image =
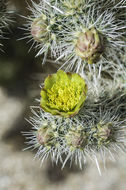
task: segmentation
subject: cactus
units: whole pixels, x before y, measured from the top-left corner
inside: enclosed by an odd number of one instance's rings
[[[110,89],[107,90],[98,97],[97,98],[93,98],[96,95],[92,95],[92,97],[88,96],[80,110],[77,114],[72,117],[67,117],[67,118],[63,115],[53,115],[53,111],[49,113],[44,111],[41,107],[31,108],[33,115],[29,121],[34,126],[33,131],[29,132],[24,132],[24,135],[28,136],[28,142],[29,148],[38,148],[36,155],[36,157],[39,157],[43,162],[45,157],[51,156],[53,162],[57,162],[62,160],[62,169],[69,159],[71,164],[75,159],[77,164],[82,168],[88,158],[93,157],[97,163],[97,159],[96,155],[100,154],[102,159],[103,152],[105,157],[108,153],[111,160],[114,155],[116,158],[116,152],[120,151],[125,151],[125,140],[126,136],[125,129],[125,120],[126,110],[125,106],[126,100],[126,94],[123,88],[115,87],[110,95]],[[99,164],[98,169],[100,173]],[[106,158],[104,157],[103,163]],[[29,136],[31,137],[29,142]],[[67,157],[64,159],[64,155]]]
[[[88,158],[95,160],[99,173],[101,172],[98,162],[97,154],[103,156],[104,154],[104,159],[100,159],[105,163],[107,153],[113,159],[117,151],[125,151],[125,122],[126,110],[125,106],[126,100],[126,88],[125,84],[126,72],[126,65],[123,57],[126,49],[126,28],[125,24],[126,20],[126,0],[103,0],[99,1],[95,0],[41,0],[38,4],[33,2],[33,7],[30,9],[32,13],[27,20],[26,29],[29,33],[28,37],[32,38],[33,42],[39,50],[37,56],[45,55],[42,62],[46,64],[46,58],[51,55],[54,64],[58,63],[60,68],[66,71],[60,70],[56,73],[48,76],[45,80],[40,93],[40,104],[36,109],[32,108],[33,117],[29,118],[33,126],[33,131],[23,133],[30,136],[29,147],[38,148],[36,156],[40,158],[42,162],[50,155],[53,162],[61,161],[63,168],[68,160],[77,164],[82,168]]]

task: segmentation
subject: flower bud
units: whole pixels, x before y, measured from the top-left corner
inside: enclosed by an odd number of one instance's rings
[[[79,9],[79,7],[83,4],[83,0],[69,0],[67,1],[63,1],[63,5],[67,7],[69,9]]]
[[[93,135],[94,138],[98,140],[97,141],[98,146],[105,145],[109,144],[111,141],[114,141],[114,134],[113,127],[112,123],[109,123],[103,124],[100,122],[101,123],[97,124],[96,130],[94,134]]]
[[[40,145],[47,146],[53,145],[53,141],[54,135],[53,131],[50,126],[46,125],[48,126],[41,126],[38,130],[36,136],[37,140]]]
[[[36,40],[38,42],[42,42],[44,38],[45,40],[47,33],[47,26],[45,22],[45,21],[42,16],[41,17],[35,18],[32,23],[31,26],[31,35],[33,36],[34,40]]]
[[[87,145],[87,140],[86,133],[84,131],[78,130],[70,130],[65,137],[67,145],[68,146],[72,149],[70,150],[73,150],[77,148],[82,149]]]
[[[82,32],[80,33],[76,42],[76,46],[75,48],[76,54],[82,58],[82,59],[86,61],[90,64],[95,63],[99,58],[102,52],[102,47],[100,38],[98,33],[96,29],[94,28],[87,30],[84,32]]]

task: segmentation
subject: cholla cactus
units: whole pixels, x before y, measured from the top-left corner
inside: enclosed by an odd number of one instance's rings
[[[93,66],[97,71],[100,68],[109,72],[109,67],[115,73],[121,71],[123,68],[124,64],[120,57],[121,53],[121,49],[125,46],[125,29],[126,31],[125,22],[125,11],[126,1],[110,1],[112,0],[105,1],[105,0],[98,2],[96,0],[90,1],[91,0],[84,1],[86,0],[81,1],[63,0],[64,1],[42,0],[39,4],[33,3],[33,8],[30,8],[32,15],[28,19],[28,24],[26,24],[26,31],[30,30],[28,38],[33,38],[33,44],[37,43],[36,47],[40,49],[36,56],[44,54],[46,59],[47,51],[51,51],[51,55],[58,61],[61,63],[61,68],[65,67],[66,71],[74,70],[73,69],[77,72],[81,72],[84,70],[87,74]],[[123,18],[121,17],[123,12]],[[46,61],[43,59],[43,63]]]
[[[97,99],[89,94],[89,92],[84,105],[81,108],[79,112],[75,115],[74,114],[67,118],[65,114],[55,115],[53,111],[48,111],[47,109],[45,113],[41,107],[32,107],[31,109],[34,116],[29,119],[29,121],[33,126],[32,132],[25,132],[24,134],[27,136],[29,148],[37,148],[38,150],[35,157],[39,157],[42,161],[49,156],[51,156],[53,162],[59,163],[57,161],[62,161],[62,167],[64,167],[67,161],[70,160],[71,165],[74,160],[77,165],[78,163],[81,169],[88,158],[94,159],[97,165],[99,172],[101,173],[98,163],[97,154],[104,155],[104,161],[106,157],[105,155],[109,154],[109,156],[112,160],[116,155],[116,151],[124,151],[125,145],[125,122],[126,108],[125,110],[126,96],[125,91],[121,88],[116,88],[112,93],[112,90],[110,94],[110,89],[97,97]],[[58,71],[58,75],[64,75],[64,72]],[[56,79],[56,73],[53,77],[52,84]],[[64,94],[64,98],[68,97],[68,93]],[[67,156],[65,160],[63,159],[64,155]],[[79,80],[80,80],[77,76],[76,81]],[[66,91],[65,87],[62,91]],[[48,97],[46,97],[46,101],[48,101]]]
[[[33,127],[31,131],[23,133],[27,136],[29,148],[37,148],[36,157],[40,158],[42,162],[49,156],[51,156],[52,161],[56,163],[61,162],[63,168],[68,160],[77,164],[82,168],[88,158],[95,160],[99,173],[101,174],[97,155],[101,155],[101,159],[105,165],[105,158],[109,156],[112,161],[116,156],[117,152],[125,151],[125,142],[126,134],[125,130],[126,124],[126,85],[125,87],[126,73],[125,62],[123,55],[125,51],[126,37],[126,28],[125,24],[126,20],[126,0],[101,0],[100,2],[96,0],[41,0],[39,4],[33,3],[33,8],[29,7],[32,13],[29,17],[26,26],[26,31],[29,31],[29,36],[26,36],[33,39],[33,46],[35,43],[38,50],[37,56],[44,54],[43,64],[45,63],[48,51],[55,60],[54,63],[60,63],[61,68],[64,68],[66,72],[60,70],[56,73],[48,76],[45,80],[41,90],[40,106],[31,108],[33,115],[29,120]],[[76,73],[70,73],[72,69]]]

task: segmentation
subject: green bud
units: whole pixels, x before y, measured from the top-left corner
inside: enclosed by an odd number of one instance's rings
[[[110,142],[114,141],[114,132],[112,123],[110,123],[102,124],[100,121],[99,125],[98,123],[96,128],[94,128],[94,132],[93,136],[97,141],[98,146],[104,145],[108,145]]]
[[[63,5],[69,9],[79,9],[80,6],[84,3],[83,0],[65,0],[67,1],[63,1]]]

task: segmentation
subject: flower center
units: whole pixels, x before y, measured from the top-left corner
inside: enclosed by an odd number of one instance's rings
[[[74,82],[70,82],[70,81],[66,83],[63,81],[58,81],[53,85],[51,89],[47,90],[48,101],[47,105],[52,108],[54,109],[58,109],[58,110],[66,112],[69,111],[73,110],[78,103],[81,97],[82,90],[81,86],[78,85]]]

